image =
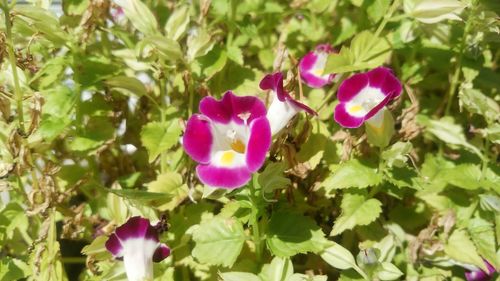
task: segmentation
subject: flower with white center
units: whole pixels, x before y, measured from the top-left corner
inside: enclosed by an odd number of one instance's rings
[[[373,121],[374,126],[380,125],[383,119],[383,110],[386,104],[400,95],[402,90],[402,86],[399,80],[395,77],[390,69],[383,67],[379,67],[365,73],[356,74],[343,81],[339,88],[338,93],[339,104],[335,107],[334,117],[335,121],[345,128],[356,128],[360,126],[367,120]]]
[[[488,281],[493,279],[493,276],[496,271],[496,270],[492,264],[491,264],[486,260],[484,260],[486,266],[488,270],[488,272],[486,272],[474,266],[472,266],[473,268],[469,270],[466,270],[465,275],[467,281]]]
[[[250,96],[237,96],[228,90],[220,101],[210,97],[206,97],[201,100],[199,107],[201,114],[193,114],[188,121],[182,142],[185,151],[192,159],[199,163],[195,170],[201,182],[212,187],[230,189],[242,187],[250,180],[252,173],[256,172],[263,164],[271,143],[271,131],[269,123],[266,117],[266,109],[264,103],[256,97]]]
[[[106,249],[117,259],[123,260],[126,273],[129,281],[145,281],[153,280],[153,262],[159,262],[166,258],[170,255],[170,250],[166,245],[159,242],[159,234],[157,228],[153,227],[148,219],[136,216],[131,218],[124,224],[117,228],[113,234],[108,239],[105,244]]]
[[[315,50],[308,53],[300,60],[299,67],[300,74],[302,79],[309,87],[316,88],[320,88],[326,85],[331,83],[335,76],[335,74],[324,74],[324,71],[326,64],[328,56],[330,53],[334,52],[333,48],[328,44],[319,44],[315,49]]]
[[[267,118],[269,121],[271,128],[271,132],[273,135],[277,133],[286,126],[291,119],[300,111],[305,111],[310,114],[317,115],[315,111],[306,105],[292,98],[285,90],[283,86],[283,75],[280,71],[275,73],[266,75],[260,82],[260,88],[263,90],[271,90],[273,94],[273,100],[267,112]]]

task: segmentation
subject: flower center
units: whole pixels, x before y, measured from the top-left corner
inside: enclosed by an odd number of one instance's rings
[[[222,164],[227,165],[231,165],[233,163],[235,156],[234,152],[232,151],[226,151],[222,153],[221,160],[220,160]]]
[[[245,153],[246,147],[244,143],[240,140],[238,139],[233,139],[230,145],[232,150],[236,151],[234,152],[243,153],[241,154]]]

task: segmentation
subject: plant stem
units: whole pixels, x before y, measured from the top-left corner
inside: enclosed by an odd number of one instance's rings
[[[10,19],[10,10],[8,0],[3,0],[3,7],[2,7],[5,17],[6,34],[7,48],[10,63],[12,71],[14,86],[14,90],[16,101],[18,120],[19,124],[18,125],[21,135],[25,135],[25,128],[23,108],[23,94],[20,87],[19,78],[17,71],[17,66],[15,54],[14,49],[14,44],[12,36],[12,25]]]
[[[460,74],[461,66],[465,49],[466,38],[469,32],[471,24],[470,15],[469,17],[466,21],[466,23],[459,47],[459,53],[457,58],[457,62],[455,68],[452,78],[451,84],[448,93],[448,98],[445,110],[445,115],[448,115],[450,111],[452,102],[458,86],[458,81],[460,77]]]
[[[163,73],[159,78],[160,95],[160,108],[159,106],[161,118],[161,122],[164,123],[166,122],[166,116],[165,111],[166,109],[161,106],[162,105],[164,104],[166,96],[166,84],[165,79]],[[168,152],[164,151],[160,153],[160,171],[163,175],[167,170],[167,153]]]
[[[374,37],[378,37],[390,19],[391,19],[392,15],[398,7],[400,2],[399,0],[395,0],[392,4],[388,10],[388,11],[384,16],[382,21],[375,32]]]
[[[335,83],[330,92],[324,100],[324,101],[320,106],[318,109],[318,115],[321,111],[335,95],[340,85],[346,77],[344,73],[340,74],[339,79],[336,83]]]

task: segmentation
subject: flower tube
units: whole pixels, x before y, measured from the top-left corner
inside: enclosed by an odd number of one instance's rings
[[[286,126],[291,119],[300,111],[305,111],[310,114],[317,115],[315,111],[306,105],[294,99],[284,90],[283,83],[283,75],[280,71],[275,73],[266,75],[260,82],[260,88],[263,90],[272,90],[273,94],[273,100],[267,112],[267,118],[269,121],[271,128],[271,133],[274,135]]]
[[[153,280],[153,262],[159,262],[166,258],[170,255],[170,250],[166,245],[159,242],[159,234],[156,228],[151,225],[149,220],[138,216],[131,218],[124,224],[117,228],[113,234],[108,239],[105,244],[106,249],[117,259],[123,260],[126,273],[129,281],[140,281]]]
[[[488,270],[488,272],[486,272],[478,268],[476,268],[473,270],[466,270],[465,275],[467,281],[488,281],[493,279],[493,276],[496,271],[496,270],[493,265],[492,265],[486,260],[484,260],[486,266]]]
[[[335,76],[335,74],[324,74],[324,70],[327,62],[328,54],[334,52],[333,48],[328,44],[319,44],[315,49],[315,50],[308,53],[300,60],[299,65],[300,74],[302,79],[309,87],[316,88],[320,88],[326,85],[331,83]]]
[[[382,110],[388,102],[396,98],[401,94],[402,86],[400,82],[392,73],[390,69],[383,67],[379,67],[370,71],[353,75],[344,81],[340,86],[338,92],[338,98],[340,102],[335,108],[334,117],[335,121],[345,128],[356,128],[360,126],[366,121],[377,115],[374,119],[374,123],[379,123],[383,115]]]
[[[264,103],[256,97],[248,96],[238,97],[228,90],[220,101],[210,97],[206,97],[201,100],[199,108],[201,114],[195,114],[190,117],[182,141],[186,153],[195,161],[199,163],[195,170],[201,182],[213,187],[232,189],[245,185],[250,179],[252,173],[257,171],[263,164],[271,143],[271,131],[269,123],[266,117],[266,109]]]

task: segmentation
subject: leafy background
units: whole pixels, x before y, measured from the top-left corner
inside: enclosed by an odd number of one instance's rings
[[[485,268],[481,256],[499,268],[498,243],[500,236],[500,182],[498,160],[500,139],[499,2],[494,0],[345,0],[278,1],[248,0],[153,1],[63,0],[59,16],[50,11],[51,0],[35,0],[22,4],[3,0],[0,28],[0,256],[0,280],[125,280],[122,262],[113,261],[103,246],[110,232],[132,215],[141,215],[154,220],[166,215],[170,228],[160,239],[173,249],[171,257],[155,266],[156,280],[398,280],[464,280],[463,263]],[[179,141],[187,118],[197,111],[198,100],[207,95],[218,97],[227,90],[268,99],[257,83],[267,73],[280,69],[288,73],[288,89],[303,93],[305,102],[320,113],[318,119],[301,115],[275,140],[267,163],[246,187],[230,192],[203,187],[193,174],[194,163],[183,151]],[[382,64],[391,67],[404,84],[404,94],[390,106],[396,128],[388,146],[372,144],[369,129],[344,130],[333,121],[334,94],[340,82],[322,89],[299,88],[296,61],[319,43],[331,43],[340,53],[330,57],[325,70],[342,80],[354,72],[368,70]]]

